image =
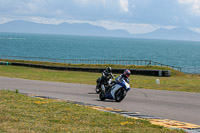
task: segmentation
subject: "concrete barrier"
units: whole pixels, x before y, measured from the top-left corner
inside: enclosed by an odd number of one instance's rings
[[[8,62],[4,62],[0,61],[0,65],[10,65],[12,63]]]
[[[56,66],[51,66],[43,65],[33,64],[17,63],[12,63],[12,65],[18,66],[22,66],[31,67],[47,69],[60,70],[77,71],[94,72],[100,73],[104,71],[102,70],[105,70],[105,68],[86,68],[76,67],[72,67]],[[171,74],[169,70],[148,70],[134,69],[130,69],[131,73],[134,75],[141,75],[154,76],[167,77],[171,76]],[[118,74],[119,74],[123,73],[125,69],[112,69],[112,72]]]

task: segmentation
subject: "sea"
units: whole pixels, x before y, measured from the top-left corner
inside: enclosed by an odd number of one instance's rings
[[[111,60],[109,59],[126,60],[150,60],[169,65],[186,68],[200,68],[200,42],[194,41],[188,41],[166,40],[142,39],[129,38],[111,37],[78,36],[70,35],[63,35],[41,34],[12,33],[0,33],[0,56],[12,56],[35,57],[55,58],[62,59],[104,59]]]

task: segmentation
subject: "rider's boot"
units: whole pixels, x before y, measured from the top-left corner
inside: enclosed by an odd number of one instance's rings
[[[104,93],[106,93],[106,89],[104,85],[101,85],[101,88]]]

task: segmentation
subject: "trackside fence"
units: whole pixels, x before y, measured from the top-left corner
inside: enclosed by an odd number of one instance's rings
[[[76,64],[107,64],[124,65],[128,65],[145,66],[152,65],[166,67],[173,68],[173,69],[187,73],[199,74],[200,72],[200,67],[199,69],[195,68],[185,68],[169,65],[164,64],[150,60],[113,60],[95,59],[62,59],[52,58],[36,57],[32,57],[14,56],[6,56],[2,55],[4,56],[0,56],[0,59],[17,60],[35,61],[39,61],[52,62],[59,63]]]

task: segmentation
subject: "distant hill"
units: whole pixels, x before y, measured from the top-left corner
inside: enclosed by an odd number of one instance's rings
[[[97,36],[119,37],[128,37],[137,38],[156,39],[177,40],[185,40],[196,41],[200,41],[200,34],[192,31],[188,29],[180,27],[179,28],[169,29],[162,29],[162,28],[149,33],[141,34],[131,34],[125,30],[108,30],[100,26],[97,26],[86,23],[72,23],[74,24],[68,23],[62,23],[58,25],[48,24],[35,23],[33,22],[18,20],[14,20],[16,21],[12,21],[2,24],[0,24],[0,32],[7,32],[28,33],[32,33],[53,34],[59,34],[76,35]]]
[[[200,34],[192,31],[188,29],[179,27],[180,28],[168,29],[164,29],[162,28],[149,33],[143,34],[138,34],[132,35],[136,38],[140,38],[153,39],[158,39],[175,40],[185,40],[200,41]]]
[[[0,32],[8,32],[27,33],[34,33],[53,34],[58,34],[77,35],[96,36],[102,36],[121,37],[131,37],[132,35],[126,31],[124,30],[108,30],[104,28],[99,26],[95,26],[87,23],[72,23],[74,24],[67,23],[63,23],[58,25],[48,24],[35,23],[33,22],[18,20],[14,20],[16,21],[12,21],[2,24],[0,24]]]

